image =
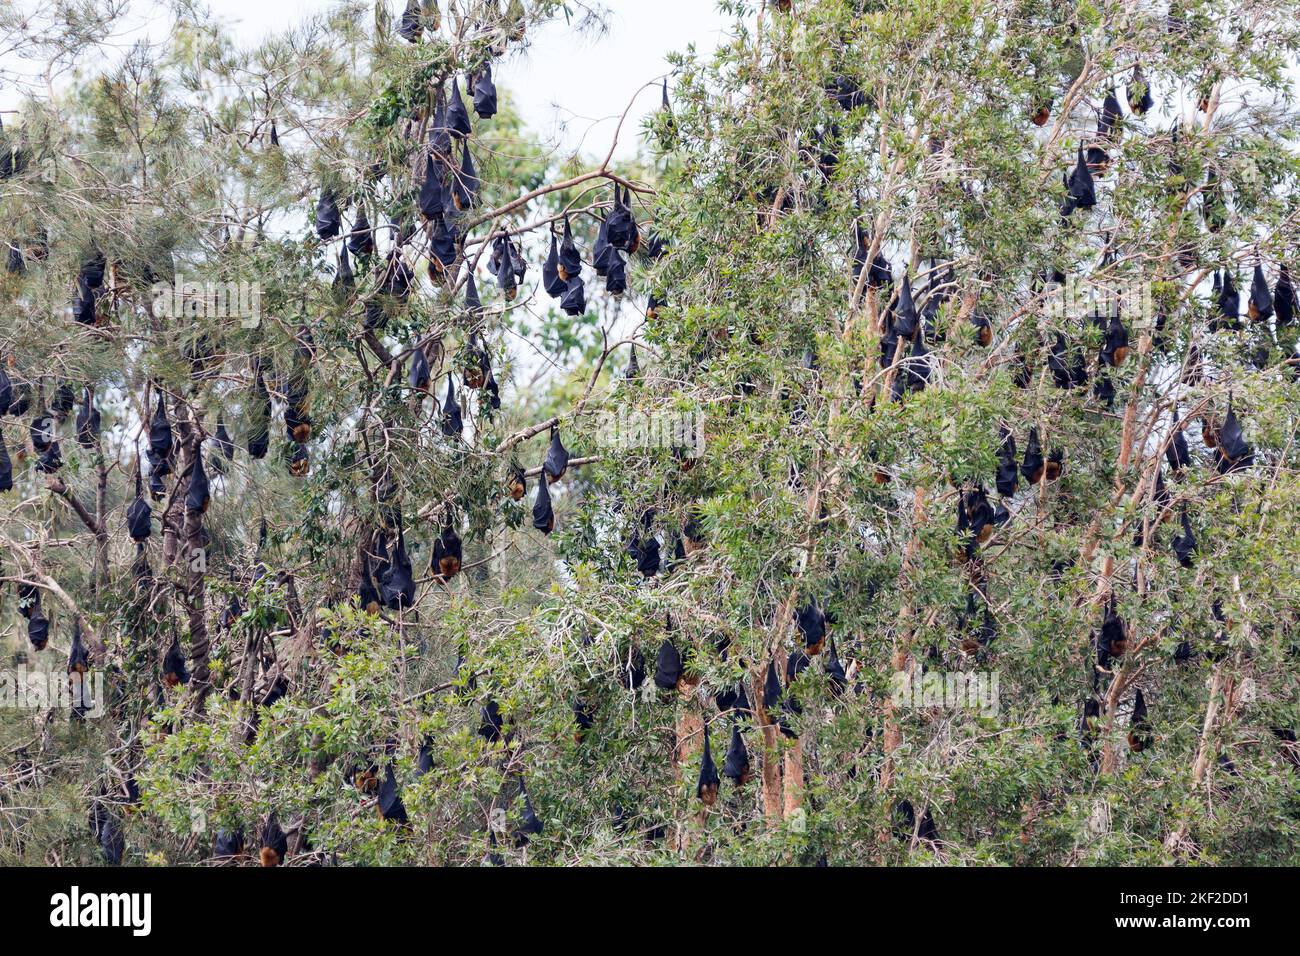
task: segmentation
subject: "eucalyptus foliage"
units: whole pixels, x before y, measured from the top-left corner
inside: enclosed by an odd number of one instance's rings
[[[3,134],[11,165],[0,186],[2,236],[18,253],[1,279],[0,354],[30,408],[0,419],[15,483],[0,499],[4,626],[11,655],[61,675],[75,632],[106,687],[106,715],[69,720],[56,708],[1,717],[0,860],[111,859],[116,827],[128,862],[412,864],[902,864],[1295,863],[1300,583],[1295,292],[1299,120],[1293,101],[1300,7],[1292,0],[1147,4],[1016,0],[722,2],[735,26],[714,53],[676,52],[638,163],[555,158],[529,136],[508,95],[509,58],[550,18],[599,33],[601,14],[571,0],[412,2],[399,9],[350,5],[245,51],[196,11],[180,13],[168,37],[52,96],[33,93]],[[171,314],[155,283],[177,276],[259,288],[260,316]],[[63,30],[0,18],[52,63],[90,58],[115,11],[89,9]],[[126,512],[152,484],[151,534],[132,541]],[[60,465],[29,423],[53,412]],[[99,433],[77,442],[79,406],[100,412]],[[938,692],[968,678],[990,693],[957,701]],[[36,609],[51,622],[44,651],[27,639]],[[499,108],[479,82],[500,78]]]

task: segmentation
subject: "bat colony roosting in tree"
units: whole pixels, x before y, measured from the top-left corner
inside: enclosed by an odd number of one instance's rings
[[[461,861],[577,851],[584,859],[851,862],[929,859],[1029,862],[1117,860],[1123,827],[1146,858],[1294,859],[1296,840],[1261,837],[1295,815],[1297,449],[1296,198],[1295,114],[1272,99],[1300,42],[1293,4],[1179,3],[1157,14],[1114,3],[802,1],[768,4],[712,65],[681,57],[648,124],[652,171],[536,167],[494,80],[559,2],[409,2],[378,15],[369,78],[311,48],[348,86],[347,104],[312,102],[274,63],[229,119],[176,99],[78,140],[35,103],[2,133],[8,314],[59,311],[0,332],[0,478],[3,569],[34,656],[65,648],[78,732],[103,732],[110,767],[84,789],[93,843],[116,864],[197,800],[217,822],[206,842],[167,850],[222,862]],[[161,205],[148,176],[173,184],[185,161],[157,147],[195,119],[234,145],[218,181],[224,204],[154,231],[113,192],[103,194],[123,221],[73,205],[44,222],[41,210],[100,149],[109,179]],[[182,270],[260,282],[261,321],[162,311],[150,290]],[[550,394],[524,387],[509,336],[542,338],[519,319],[539,308],[556,340],[591,333],[582,368]],[[595,414],[683,415],[700,415],[704,444],[604,441]],[[1212,781],[1251,789],[1263,818],[1229,825],[1203,804]],[[998,675],[992,711],[944,698],[944,680]],[[89,719],[94,674],[109,680],[104,724]],[[117,104],[123,91],[107,78],[84,95]],[[1094,288],[1086,304],[1072,301],[1081,274]],[[247,198],[275,181],[278,201]]]

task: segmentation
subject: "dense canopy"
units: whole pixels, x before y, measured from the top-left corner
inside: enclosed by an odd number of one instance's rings
[[[1300,255],[1300,118],[1294,102],[1300,7],[1295,1],[809,0],[719,4],[734,22],[715,52],[669,51],[664,75],[605,77],[567,63],[573,83],[611,83],[655,102],[635,161],[614,159],[632,124],[572,157],[542,146],[510,98],[511,69],[546,21],[598,35],[603,11],[580,0],[411,0],[341,4],[290,32],[241,49],[200,11],[174,13],[162,36],[101,59],[118,11],[87,1],[69,20],[0,3],[0,32],[67,82],[31,85],[0,142],[0,642],[11,674],[48,675],[73,698],[0,710],[0,862],[100,861],[268,865],[531,863],[905,864],[1294,863],[1300,858],[1300,383],[1293,273]]]

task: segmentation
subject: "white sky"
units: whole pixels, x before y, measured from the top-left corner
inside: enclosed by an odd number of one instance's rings
[[[635,95],[635,109],[629,116],[629,127],[635,134],[640,118],[659,106],[661,93],[657,87],[636,92],[641,85],[661,77],[669,70],[664,54],[692,45],[705,54],[714,49],[728,24],[710,0],[605,0],[612,13],[608,35],[583,39],[574,35],[563,22],[551,22],[538,34],[530,51],[503,67],[498,80],[510,88],[536,130],[569,150],[580,147],[587,152],[605,152],[619,116]],[[621,138],[617,155],[628,156],[635,152],[635,137]]]
[[[586,154],[605,154],[618,117],[636,94],[635,110],[629,115],[628,131],[619,139],[618,158],[634,156],[640,117],[652,111],[659,103],[658,89],[645,89],[637,96],[638,88],[668,72],[665,54],[694,44],[702,53],[714,49],[727,23],[710,0],[601,0],[610,13],[608,34],[584,39],[575,35],[561,18],[538,31],[525,55],[512,54],[495,73],[498,84],[511,90],[532,128],[550,144],[568,151],[582,149]],[[332,7],[335,0],[209,0],[209,6],[233,28],[237,39],[251,43]],[[132,22],[145,22],[150,12],[163,6],[155,0],[133,0],[130,10]],[[12,91],[0,90],[0,109],[13,109],[18,99]],[[396,21],[405,0],[388,0]],[[22,68],[17,62],[0,62],[6,68]]]

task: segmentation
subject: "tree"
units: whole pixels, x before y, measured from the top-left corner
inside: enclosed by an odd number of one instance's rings
[[[503,90],[495,117],[487,69],[549,16],[598,11],[546,0],[375,8],[349,6],[244,53],[197,13],[182,15],[169,38],[57,99],[30,97],[13,124],[3,204],[12,235],[3,339],[28,432],[0,523],[21,616],[50,622],[49,656],[82,634],[90,671],[108,674],[108,715],[36,735],[25,718],[4,731],[23,767],[78,756],[41,779],[41,801],[76,808],[8,854],[109,852],[123,830],[127,856],[403,863],[526,862],[907,863],[1292,862],[1295,858],[1296,529],[1294,292],[1282,267],[1296,258],[1290,67],[1299,41],[1293,3],[1179,4],[1167,18],[1109,3],[821,0],[731,8],[736,35],[709,57],[676,54],[643,164],[556,165],[529,141]],[[154,283],[181,274],[256,290],[255,307],[209,314]],[[150,537],[136,544],[123,523],[140,476],[156,493]],[[75,28],[47,39],[53,60],[94,40]]]

